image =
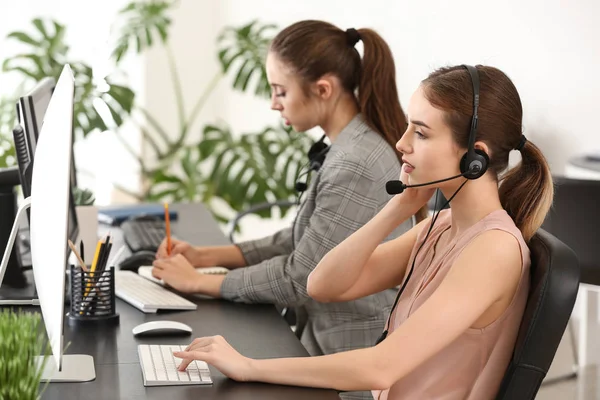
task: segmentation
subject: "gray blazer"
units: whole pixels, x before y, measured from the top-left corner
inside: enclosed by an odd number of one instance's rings
[[[296,219],[293,246],[291,227],[265,238],[238,244],[249,267],[236,269],[228,273],[221,287],[222,298],[238,302],[253,303],[271,303],[296,308],[298,317],[306,316],[306,320],[298,322],[305,325],[300,339],[311,355],[327,354],[373,346],[381,333],[397,291],[391,289],[353,301],[338,303],[319,303],[308,296],[306,286],[308,276],[324,255],[375,216],[392,197],[385,192],[385,183],[389,180],[398,179],[401,167],[394,149],[378,134],[367,125],[359,114],[346,126],[333,143],[319,172],[313,173],[306,197],[299,209]],[[400,226],[387,240],[397,237],[411,228],[412,224],[410,220]]]

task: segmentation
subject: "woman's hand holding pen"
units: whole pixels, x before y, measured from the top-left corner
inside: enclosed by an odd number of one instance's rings
[[[179,240],[172,237],[171,240],[170,256],[167,251],[167,238],[164,239],[158,249],[156,256],[157,260],[166,259],[181,254],[193,267],[197,268],[210,267],[215,265],[214,261],[209,252],[204,251],[202,247],[195,247],[184,241]]]
[[[168,285],[179,291],[186,293],[194,293],[199,291],[199,281],[204,277],[197,273],[193,266],[189,262],[182,254],[177,254],[166,258],[154,260],[153,264],[152,275],[156,278],[163,280]]]
[[[239,268],[247,266],[246,262],[239,248],[235,245],[213,246],[199,246],[195,247],[186,242],[171,237],[171,254],[168,256],[167,247],[167,239],[164,239],[158,249],[156,256],[157,260],[165,259],[180,254],[195,268],[203,268],[216,266],[220,266],[232,269]]]
[[[181,292],[188,293],[195,293],[204,294],[216,298],[220,298],[220,290],[222,283],[226,275],[211,275],[199,274],[196,270],[182,254],[178,254],[162,259],[156,259],[153,263],[152,275],[156,278],[163,280],[169,286]]]

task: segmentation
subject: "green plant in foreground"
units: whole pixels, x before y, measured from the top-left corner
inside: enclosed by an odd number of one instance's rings
[[[0,400],[31,400],[40,398],[40,379],[43,368],[38,368],[36,356],[47,354],[46,338],[42,329],[40,314],[35,313],[17,312],[10,310],[1,310],[0,315]],[[48,357],[45,357],[43,363],[44,365]]]

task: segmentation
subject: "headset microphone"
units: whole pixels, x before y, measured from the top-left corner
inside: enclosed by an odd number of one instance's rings
[[[473,172],[469,170],[465,172],[458,175],[443,179],[425,183],[412,185],[407,185],[399,180],[394,180],[386,182],[386,190],[388,194],[392,195],[401,194],[406,188],[410,188],[426,186],[435,184],[455,179],[465,176]]]

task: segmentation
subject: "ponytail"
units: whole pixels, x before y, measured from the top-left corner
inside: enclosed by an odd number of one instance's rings
[[[362,60],[362,65],[358,87],[358,101],[360,109],[366,121],[373,129],[381,134],[388,144],[394,148],[407,128],[407,120],[399,100],[396,82],[395,65],[391,49],[381,36],[373,30],[366,28],[357,30],[363,43],[364,52]],[[415,215],[417,223],[428,217],[428,209],[425,205]],[[402,155],[396,151],[396,156],[401,164]]]
[[[358,100],[360,108],[368,124],[383,136],[386,141],[394,148],[396,144],[401,138],[407,126],[406,118],[399,101],[396,83],[395,66],[391,50],[381,36],[371,29],[364,28],[358,30],[364,47],[364,53],[362,61],[362,67],[358,89]],[[401,160],[402,155],[398,154],[398,159]]]
[[[522,161],[515,167],[509,170],[502,179],[499,189],[500,200],[503,207],[512,218],[516,225],[520,230],[527,243],[542,224],[553,202],[554,187],[550,170],[546,160],[539,148],[528,140],[521,150]]]

